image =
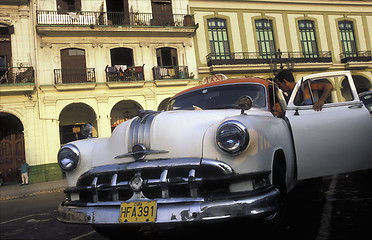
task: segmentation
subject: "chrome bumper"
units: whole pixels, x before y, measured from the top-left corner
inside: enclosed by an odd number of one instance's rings
[[[246,192],[228,198],[216,200],[203,200],[194,202],[190,201],[186,202],[166,202],[158,201],[156,223],[176,223],[183,222],[204,221],[240,217],[266,217],[276,212],[281,207],[280,194],[278,190],[272,186],[265,189]],[[89,224],[133,224],[131,223],[119,223],[120,207],[120,202],[111,202],[111,204],[102,204],[94,206],[68,206],[62,202],[58,209],[59,216],[58,220],[66,223]]]

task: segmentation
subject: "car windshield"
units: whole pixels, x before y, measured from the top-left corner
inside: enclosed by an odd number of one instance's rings
[[[231,84],[229,85],[222,85],[200,89],[183,94],[172,99],[167,106],[167,110],[195,110],[218,109],[235,108],[239,108],[238,103],[239,99],[244,96],[249,96],[253,101],[253,107],[264,108],[266,107],[266,97],[265,90],[264,86],[256,84]]]

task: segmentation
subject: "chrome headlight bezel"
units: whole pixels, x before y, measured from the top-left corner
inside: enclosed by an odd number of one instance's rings
[[[60,167],[63,171],[69,172],[75,170],[78,166],[80,163],[80,152],[78,148],[74,145],[72,144],[65,144],[59,151],[57,155],[58,163]]]
[[[239,154],[247,148],[249,141],[249,135],[248,130],[245,125],[238,121],[234,120],[230,120],[223,123],[218,127],[216,134],[216,142],[218,147],[223,151],[230,154]]]

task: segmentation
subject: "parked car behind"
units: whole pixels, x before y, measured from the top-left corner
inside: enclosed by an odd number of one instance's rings
[[[372,116],[372,91],[367,91],[362,93],[361,94],[360,92],[359,97],[364,104],[365,106],[369,111]]]
[[[271,81],[258,78],[230,79],[202,85],[183,91],[171,98],[165,112],[144,111],[141,115],[119,125],[110,138],[90,139],[72,142],[62,147],[58,154],[58,161],[62,169],[66,172],[68,187],[65,191],[67,198],[59,207],[60,221],[68,223],[90,224],[98,231],[106,235],[113,234],[112,228],[123,229],[134,226],[139,228],[193,222],[204,222],[244,217],[274,221],[279,217],[284,197],[296,184],[299,180],[345,172],[371,168],[372,119],[358,97],[350,71],[314,74],[304,77],[297,84],[287,105],[280,89]],[[311,104],[303,105],[304,91],[310,91],[313,104],[321,93],[312,90],[311,85],[318,81],[327,81],[334,85],[341,86],[337,81],[346,81],[348,88],[345,96],[334,91],[323,107],[322,111],[314,111]]]

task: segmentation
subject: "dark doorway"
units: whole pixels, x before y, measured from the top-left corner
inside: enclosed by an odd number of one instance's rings
[[[24,128],[20,120],[15,116],[11,114],[0,112],[0,170],[2,174],[6,181],[11,181],[20,179],[20,174],[19,170],[20,166],[25,158],[24,134],[23,133]]]
[[[65,49],[61,50],[61,56],[62,78],[62,82],[65,83],[76,83],[87,82],[86,66],[85,51],[86,50],[75,48],[68,48],[70,49]]]
[[[151,21],[151,25],[160,26],[174,26],[174,23],[172,11],[172,1],[170,0],[152,0],[152,10],[153,18]]]
[[[128,0],[106,0],[106,6],[108,14],[109,25],[128,25],[130,24]]]
[[[81,11],[81,0],[57,0],[57,8],[58,12],[70,12]]]
[[[158,66],[176,66],[178,65],[177,54],[177,49],[168,47],[164,47],[156,50],[157,56],[157,62]]]
[[[134,66],[133,55],[133,50],[129,48],[115,48],[110,50],[111,60],[111,66],[120,65]]]
[[[0,40],[1,38],[0,45],[0,84],[8,83],[12,82],[10,69],[12,61],[11,42],[11,35],[14,31],[14,30],[13,26],[1,25],[0,23]]]

